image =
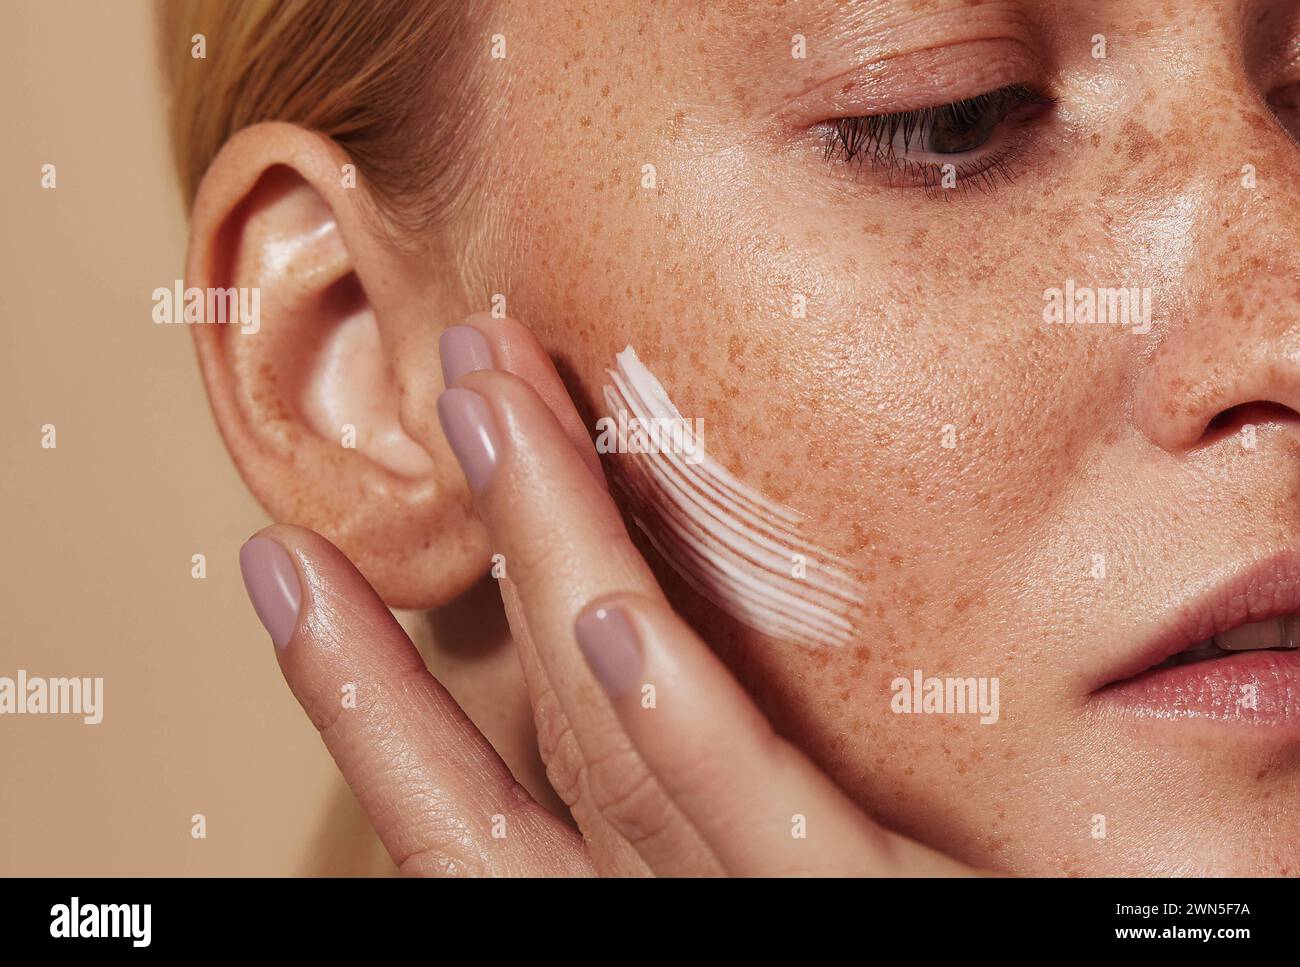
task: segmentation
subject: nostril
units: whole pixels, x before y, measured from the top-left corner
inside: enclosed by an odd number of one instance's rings
[[[1260,427],[1267,424],[1300,426],[1300,413],[1290,407],[1271,401],[1252,401],[1231,407],[1220,412],[1206,425],[1198,444],[1204,446],[1241,432],[1246,425]]]

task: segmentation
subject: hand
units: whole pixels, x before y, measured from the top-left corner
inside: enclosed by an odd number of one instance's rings
[[[355,567],[324,538],[300,528],[272,525],[246,544],[240,556],[251,598],[274,640],[281,668],[401,872],[487,875],[686,874],[942,875],[974,872],[937,852],[880,827],[770,725],[712,652],[673,611],[630,539],[608,491],[590,439],[549,358],[529,331],[517,323],[479,315],[447,331],[441,343],[447,389],[438,403],[443,426],[466,475],[493,548],[506,559],[501,591],[529,690],[548,777],[571,811],[581,835],[530,799],[484,737],[428,671],[411,641]],[[341,700],[352,689],[354,708]]]

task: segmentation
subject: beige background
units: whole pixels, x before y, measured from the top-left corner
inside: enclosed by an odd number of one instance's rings
[[[376,846],[322,746],[279,674],[271,647],[245,598],[236,561],[241,541],[267,521],[234,472],[209,415],[187,327],[153,325],[151,291],[180,277],[186,228],[165,142],[149,3],[136,0],[0,0],[0,219],[0,332],[0,545],[0,676],[103,676],[105,721],[96,727],[67,716],[0,716],[0,873],[279,873],[376,869]],[[41,189],[41,166],[57,165],[57,189]],[[57,450],[40,448],[41,427],[57,426]],[[191,838],[191,816],[206,815],[207,839]],[[207,579],[191,578],[191,556],[207,557]]]

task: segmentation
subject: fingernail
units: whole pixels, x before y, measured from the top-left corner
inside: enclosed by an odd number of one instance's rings
[[[491,412],[485,400],[478,394],[467,389],[453,388],[444,391],[438,399],[438,413],[444,432],[472,490],[477,493],[483,490],[490,482],[496,466],[500,450],[496,429]]]
[[[255,537],[244,544],[240,551],[240,566],[247,593],[258,616],[277,648],[282,649],[289,641],[297,625],[302,594],[298,573],[290,554],[280,545],[269,538]]]
[[[463,375],[474,371],[494,368],[494,361],[490,345],[483,334],[471,326],[457,325],[445,329],[439,339],[439,350],[445,387],[452,387]]]
[[[580,648],[595,676],[610,695],[616,697],[632,690],[638,686],[642,667],[641,653],[634,630],[622,609],[601,607],[587,610],[575,622],[575,635]]]

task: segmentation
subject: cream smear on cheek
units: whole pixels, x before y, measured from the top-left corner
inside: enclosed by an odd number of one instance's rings
[[[855,639],[855,617],[863,606],[861,590],[848,563],[810,540],[804,532],[802,515],[746,485],[705,451],[701,440],[688,433],[674,435],[679,444],[685,436],[687,446],[645,446],[645,436],[634,443],[635,427],[693,426],[683,418],[659,381],[629,346],[618,354],[603,393],[610,426],[617,426],[618,450],[624,462],[614,480],[633,499],[636,523],[667,562],[704,597],[749,627],[773,638],[808,646],[840,646]]]

